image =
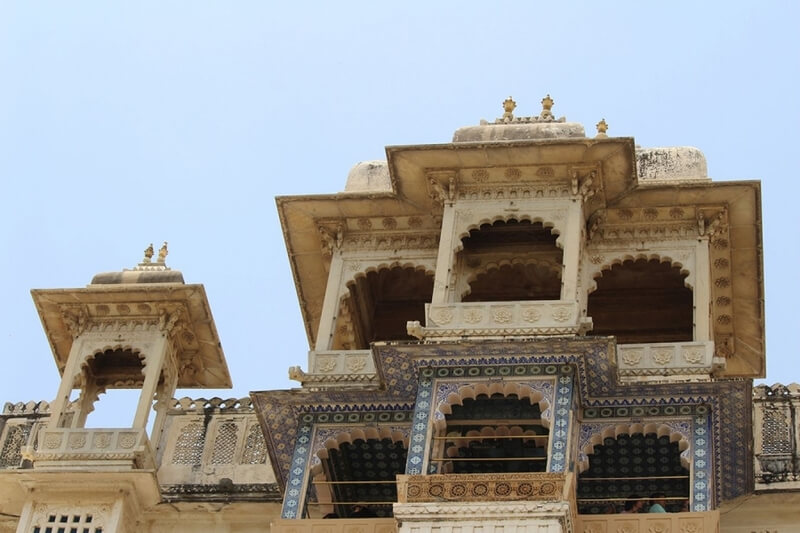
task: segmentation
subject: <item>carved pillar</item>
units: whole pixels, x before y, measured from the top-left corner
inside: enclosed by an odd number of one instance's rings
[[[85,427],[87,417],[94,409],[94,404],[98,399],[100,394],[105,393],[105,388],[98,386],[92,377],[86,373],[81,388],[81,394],[78,400],[70,425],[71,428],[81,428]]]
[[[560,238],[563,245],[563,258],[561,300],[572,301],[578,301],[578,277],[579,263],[582,246],[582,230],[583,228],[582,203],[576,200],[570,203],[568,208],[565,234]]]
[[[173,368],[165,368],[163,373],[164,377],[163,381],[158,387],[156,392],[154,409],[156,413],[155,419],[150,438],[150,442],[160,446],[162,441],[161,437],[169,408],[171,400],[177,387],[178,376],[177,369],[174,365],[172,358],[167,363]]]
[[[69,399],[73,388],[75,377],[79,374],[80,365],[85,357],[82,352],[85,344],[77,339],[72,344],[56,397],[51,403],[51,415],[47,425],[49,429],[58,429],[61,418],[64,414],[69,403]]]
[[[315,351],[323,351],[330,350],[332,345],[335,329],[339,304],[344,263],[339,249],[333,248],[331,254],[331,261],[326,289],[315,346]]]
[[[455,224],[457,215],[453,202],[444,202],[444,206],[440,239],[436,264],[436,268],[432,301],[433,304],[443,304],[448,303],[448,295],[455,257],[455,239],[457,238]]]
[[[134,428],[145,428],[149,416],[156,390],[167,353],[169,348],[169,344],[166,331],[160,338],[155,342],[151,353],[146,354],[144,371],[145,377],[141,394],[132,426]]]
[[[695,285],[693,289],[694,311],[694,340],[699,341],[706,341],[711,339],[710,322],[711,299],[710,292],[710,272],[709,243],[707,238],[699,238],[695,248]]]

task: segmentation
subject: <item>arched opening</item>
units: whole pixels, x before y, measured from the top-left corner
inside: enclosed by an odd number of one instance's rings
[[[670,512],[678,512],[686,508],[689,496],[689,471],[680,453],[689,444],[684,440],[676,440],[673,435],[652,432],[633,432],[605,436],[600,443],[593,446],[589,458],[589,467],[579,474],[577,486],[578,509],[580,514],[604,514],[610,512],[622,512],[626,501],[633,500],[646,502],[657,494],[663,494],[666,502],[665,509]]]
[[[370,343],[377,341],[410,340],[415,339],[407,334],[407,321],[425,321],[425,304],[431,301],[433,290],[433,275],[412,267],[395,267],[366,272],[366,276],[360,276],[348,285],[350,295],[342,302],[332,349],[367,349]]]
[[[617,337],[617,342],[622,344],[693,341],[693,297],[691,289],[685,286],[686,272],[681,272],[680,268],[656,259],[649,260],[639,259],[625,261],[604,271],[597,280],[597,289],[589,295],[587,311],[593,322],[592,335]]]
[[[547,465],[547,453],[549,442],[549,432],[546,421],[542,419],[542,402],[536,401],[542,397],[539,393],[528,394],[520,390],[490,390],[484,391],[479,389],[473,397],[465,397],[443,409],[445,413],[443,435],[439,440],[444,444],[433,446],[442,473],[484,473],[545,472]]]
[[[461,300],[467,302],[544,300],[560,300],[563,252],[556,244],[557,235],[540,222],[511,220],[481,225],[479,229],[474,229],[462,240],[463,248],[461,252],[465,273],[468,277],[468,289]]]
[[[321,461],[321,474],[314,479],[319,503],[330,509],[340,518],[379,517],[392,517],[392,504],[397,501],[396,475],[404,473],[407,454],[407,445],[399,433],[392,434],[384,429],[379,436],[372,427],[371,435],[358,431],[327,442],[326,447],[317,454]]]

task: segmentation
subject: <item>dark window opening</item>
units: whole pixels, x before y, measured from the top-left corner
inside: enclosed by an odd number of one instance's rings
[[[626,501],[632,497],[645,500],[654,494],[663,493],[667,502],[665,508],[668,512],[678,512],[684,509],[689,497],[689,471],[681,463],[679,443],[670,441],[670,436],[658,436],[654,433],[621,434],[616,438],[605,438],[602,444],[595,446],[593,452],[589,457],[589,468],[578,475],[577,492],[579,514],[604,514],[610,511],[621,512]]]
[[[474,399],[464,399],[463,405],[453,405],[451,414],[446,415],[446,434],[443,438],[444,445],[435,449],[441,449],[439,461],[442,473],[485,473],[542,472],[546,470],[549,432],[543,423],[539,403],[531,403],[529,398],[519,398],[514,394],[506,396],[498,393],[491,396],[479,395]]]
[[[466,302],[546,300],[560,300],[563,253],[556,244],[557,236],[540,222],[532,223],[527,220],[518,221],[513,219],[508,221],[497,221],[492,224],[485,224],[474,230],[462,241],[463,247],[462,254],[464,267],[474,272],[469,283],[469,291],[461,300]]]
[[[593,320],[593,329],[590,334],[600,336],[616,336],[619,344],[693,341],[693,292],[685,286],[686,273],[681,273],[679,268],[658,260],[639,260],[614,265],[611,269],[604,271],[597,280],[597,289],[588,296],[588,314]]]
[[[392,504],[397,501],[396,475],[404,473],[408,449],[402,441],[395,441],[390,438],[382,439],[357,439],[352,442],[344,442],[336,449],[327,449],[328,457],[322,459],[323,470],[334,505],[336,515],[341,518],[373,517],[392,517]]]

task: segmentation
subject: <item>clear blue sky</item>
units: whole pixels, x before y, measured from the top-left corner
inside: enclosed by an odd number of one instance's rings
[[[251,390],[292,387],[285,370],[296,363],[306,367],[307,345],[273,199],[276,195],[337,192],[343,188],[348,170],[356,161],[383,158],[385,145],[448,142],[455,128],[500,116],[502,99],[513,94],[521,116],[538,113],[540,99],[549,92],[556,102],[554,113],[584,124],[588,132],[604,116],[614,136],[633,136],[641,146],[692,145],[704,150],[713,179],[762,179],[766,288],[768,382],[800,381],[796,344],[800,217],[800,165],[796,147],[800,122],[800,4],[793,2],[275,2],[47,2],[7,1],[0,3],[0,233],[6,256],[0,277],[0,402],[52,399],[59,377],[28,289],[85,286],[95,273],[133,267],[149,242],[170,241],[169,266],[183,271],[186,282],[205,284],[234,382],[234,391],[189,391],[192,396],[244,396]]]

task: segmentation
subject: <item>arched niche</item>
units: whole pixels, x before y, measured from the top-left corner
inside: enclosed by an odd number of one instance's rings
[[[694,306],[692,290],[686,282],[689,273],[678,264],[656,257],[640,257],[615,261],[595,277],[596,289],[589,294],[587,300],[587,313],[594,323],[590,335],[615,336],[620,344],[692,341],[694,336]]]

